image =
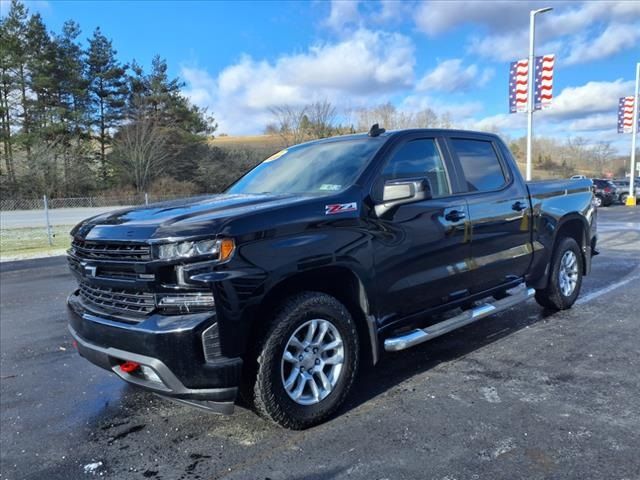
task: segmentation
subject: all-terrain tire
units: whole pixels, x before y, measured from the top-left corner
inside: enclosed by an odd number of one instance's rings
[[[359,358],[359,342],[355,323],[346,307],[332,296],[317,292],[302,292],[287,299],[275,315],[267,331],[257,346],[258,356],[252,399],[251,403],[259,415],[283,427],[298,430],[307,428],[325,421],[341,406],[352,385],[358,368]],[[296,330],[314,318],[328,321],[336,328],[342,339],[344,350],[344,361],[336,384],[327,397],[312,405],[301,405],[291,398],[285,389],[281,372],[281,363],[287,343]]]
[[[553,310],[562,310],[570,308],[575,302],[580,292],[582,280],[583,268],[583,258],[578,243],[570,236],[559,239],[552,256],[550,276],[548,280],[547,287],[536,291],[535,298],[538,304],[545,308]],[[571,253],[574,255],[576,269],[575,276],[568,276],[575,281],[575,285],[569,294],[564,291],[561,286],[562,281],[561,274],[564,268],[563,259],[568,258],[564,255],[571,257]]]

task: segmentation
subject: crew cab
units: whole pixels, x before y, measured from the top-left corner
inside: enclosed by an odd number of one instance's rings
[[[232,413],[238,394],[261,415],[282,426],[299,430],[323,422],[340,407],[352,385],[360,364],[376,364],[385,352],[407,349],[534,297],[542,307],[556,311],[573,306],[596,251],[596,211],[589,179],[524,183],[510,152],[497,135],[467,131],[426,129],[387,132],[374,124],[369,133],[329,138],[289,147],[269,157],[221,194],[121,210],[84,220],[73,229],[68,261],[79,287],[68,297],[69,329],[82,356],[128,382],[167,397],[220,413]]]

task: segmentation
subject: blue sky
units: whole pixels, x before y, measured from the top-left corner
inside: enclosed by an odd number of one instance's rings
[[[391,101],[400,109],[414,111],[427,107],[441,114],[448,112],[456,126],[495,130],[513,137],[524,134],[525,114],[507,114],[507,79],[509,62],[527,56],[528,10],[551,5],[555,10],[540,17],[537,30],[536,54],[556,54],[553,107],[536,115],[536,132],[560,137],[582,136],[594,141],[612,141],[623,152],[629,139],[616,133],[616,107],[619,96],[633,95],[635,63],[640,61],[640,1],[556,2],[522,1],[516,2],[444,1],[405,2],[387,1],[236,2],[190,1],[61,1],[26,1],[31,10],[40,12],[51,29],[58,31],[66,18],[78,21],[86,39],[97,26],[112,40],[122,60],[135,59],[146,66],[156,52],[168,60],[171,72],[187,81],[186,91],[195,103],[208,107],[220,123],[219,132],[234,134],[260,133],[270,118],[268,107],[283,103],[296,104],[327,98],[346,111]]]

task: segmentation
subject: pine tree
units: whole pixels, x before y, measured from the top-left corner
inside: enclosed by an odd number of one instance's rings
[[[3,154],[4,163],[10,188],[15,186],[16,180],[13,157],[13,141],[11,129],[12,123],[13,93],[15,80],[12,70],[12,52],[15,47],[13,40],[9,34],[5,18],[0,19],[0,38],[2,38],[4,43],[3,48],[0,48],[0,136],[2,140]],[[2,168],[0,164],[0,173]]]
[[[2,48],[0,69],[2,88],[3,140],[6,167],[10,183],[15,184],[16,179],[14,165],[13,146],[20,141],[26,149],[27,158],[30,157],[31,143],[27,141],[30,131],[30,122],[27,89],[27,31],[28,11],[24,5],[16,0],[12,0],[8,14],[2,21]],[[16,132],[12,136],[12,129]]]
[[[88,116],[88,103],[89,99],[87,89],[88,83],[85,73],[83,51],[77,40],[80,33],[80,28],[78,24],[72,21],[68,21],[63,25],[62,34],[55,37],[56,52],[56,83],[58,102],[60,127],[59,131],[63,160],[64,186],[64,194],[69,195],[88,182],[86,181],[89,170],[88,160],[83,154],[88,144],[90,126]]]
[[[102,33],[98,27],[89,41],[89,46],[87,58],[89,88],[91,107],[92,123],[97,129],[98,134],[97,139],[100,146],[99,156],[101,168],[101,174],[104,180],[108,177],[107,157],[106,152],[111,142],[111,131],[122,123],[125,113],[126,101],[128,90],[126,75],[127,66],[120,64],[116,57],[116,51],[109,40]]]
[[[212,133],[216,127],[212,118],[207,117],[205,112],[190,104],[189,100],[180,92],[185,83],[177,78],[169,78],[167,61],[156,55],[153,59],[150,73],[146,74],[141,66],[134,61],[131,68],[132,74],[129,78],[130,97],[128,103],[128,113],[132,122],[150,122],[162,133],[164,148],[167,152],[162,170],[166,174],[178,180],[193,180],[197,173],[197,156],[194,151],[203,140],[205,135]]]

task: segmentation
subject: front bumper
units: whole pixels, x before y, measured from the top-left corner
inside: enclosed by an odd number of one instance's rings
[[[202,332],[215,324],[215,313],[207,312],[174,316],[152,315],[139,324],[127,324],[100,316],[84,308],[77,295],[73,294],[68,298],[69,330],[77,344],[80,355],[98,366],[111,371],[127,382],[175,400],[218,413],[232,414],[241,376],[242,359],[220,356],[214,359],[205,359],[202,344]],[[130,374],[120,367],[126,361],[138,363],[142,368]]]

